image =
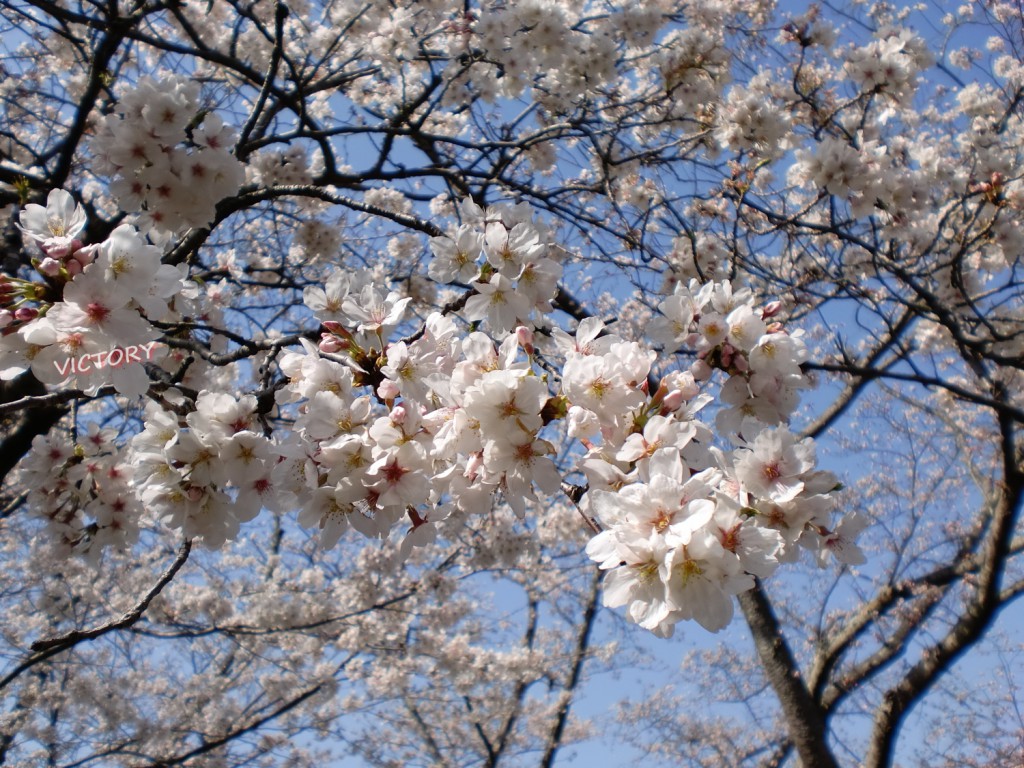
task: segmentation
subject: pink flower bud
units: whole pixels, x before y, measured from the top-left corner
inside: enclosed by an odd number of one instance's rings
[[[721,348],[720,357],[722,366],[725,368],[729,368],[732,364],[733,356],[737,350],[728,343],[724,343]]]
[[[696,397],[700,394],[700,388],[696,382],[691,372],[677,372],[671,376],[671,389],[679,390],[684,400],[688,401]]]
[[[400,426],[406,422],[408,415],[406,408],[402,405],[398,405],[392,410],[389,418],[395,425]]]
[[[762,309],[761,316],[763,320],[766,320],[777,315],[782,310],[782,303],[778,300],[767,303]]]
[[[41,261],[37,267],[37,270],[42,274],[48,277],[55,277],[60,274],[61,266],[61,262],[51,257],[47,256]]]
[[[663,398],[660,412],[663,416],[676,411],[682,406],[684,400],[683,393],[679,390],[672,390]]]
[[[73,258],[65,261],[65,267],[70,277],[73,277],[83,271],[83,267],[80,261]]]
[[[334,321],[323,321],[322,324],[323,328],[327,331],[333,333],[341,333],[344,329],[341,323]]]
[[[83,247],[81,241],[75,240],[74,243],[77,244],[77,248],[72,255],[72,258],[83,266],[86,266],[94,261],[98,245],[94,245]]]
[[[36,308],[22,307],[16,310],[14,314],[15,319],[23,322],[35,319],[39,313]]]
[[[463,476],[473,481],[477,475],[484,462],[482,453],[476,453],[469,456],[466,463],[466,468]]]
[[[389,379],[384,379],[378,387],[377,392],[379,397],[385,400],[393,400],[399,396],[400,392],[398,385],[393,381]]]
[[[320,351],[328,354],[340,352],[345,348],[343,341],[337,337],[324,332],[318,346]]]
[[[690,372],[697,382],[710,380],[713,371],[706,361],[701,359],[694,362],[690,368]]]
[[[62,259],[66,257],[71,253],[73,242],[64,237],[49,238],[40,245],[41,250],[48,256],[57,259]]]
[[[517,342],[527,355],[533,356],[535,349],[533,343],[534,338],[532,330],[524,326],[519,326],[516,329]]]

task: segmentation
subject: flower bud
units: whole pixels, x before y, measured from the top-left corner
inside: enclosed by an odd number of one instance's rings
[[[583,439],[597,434],[600,430],[600,424],[597,416],[592,412],[579,406],[570,406],[567,417],[568,427],[568,433],[570,437]]]
[[[62,237],[48,239],[39,245],[41,249],[48,257],[56,259],[62,259],[70,255],[72,251],[72,242],[66,238]]]
[[[694,378],[695,381],[699,382],[706,381],[710,379],[713,371],[709,364],[703,359],[698,359],[690,366],[690,372]]]
[[[77,244],[77,248],[72,255],[71,258],[80,263],[83,267],[86,266],[94,261],[98,245],[91,245],[86,247],[82,247],[82,243],[76,239],[73,244]]]
[[[37,266],[37,270],[43,275],[50,277],[55,277],[60,274],[61,266],[61,262],[47,255]]]
[[[36,308],[22,307],[16,310],[14,314],[15,319],[23,322],[35,319],[39,313]]]
[[[721,348],[720,355],[721,364],[723,368],[728,369],[732,364],[734,355],[736,351],[734,347],[728,343],[724,343]]]
[[[684,400],[688,401],[696,397],[700,394],[700,388],[691,372],[687,371],[679,371],[669,376],[670,380],[669,389],[680,391]]]
[[[392,409],[389,419],[397,426],[401,426],[406,422],[408,415],[407,411],[404,405],[399,405]],[[396,395],[397,397],[397,386],[396,389]]]
[[[318,346],[320,351],[329,354],[343,351],[347,345],[340,338],[328,333],[323,333]]]
[[[675,412],[681,407],[684,401],[683,393],[679,390],[671,390],[662,400],[660,412],[663,415]]]
[[[535,350],[533,343],[534,338],[532,330],[524,326],[517,327],[515,332],[519,346],[527,353],[525,354],[532,356]]]
[[[385,400],[394,400],[399,396],[400,392],[398,385],[390,379],[384,379],[379,385],[377,390],[378,396]],[[394,414],[392,414],[392,421],[394,421]]]
[[[465,477],[471,480],[475,479],[484,462],[482,453],[478,452],[469,456],[466,462],[466,468],[464,474]]]

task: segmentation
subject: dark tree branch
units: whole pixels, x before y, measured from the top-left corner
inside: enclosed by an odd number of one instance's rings
[[[756,584],[754,588],[739,595],[738,600],[753,636],[762,667],[780,702],[790,738],[805,768],[840,768],[826,741],[826,723],[823,711],[811,695],[802,677],[795,659],[782,634],[780,625],[760,584]]]
[[[572,667],[566,684],[559,698],[557,713],[554,722],[547,738],[544,752],[539,765],[543,768],[551,768],[561,746],[572,702],[576,691],[582,680],[583,667],[588,655],[591,634],[599,608],[602,574],[599,569],[594,567],[586,607],[573,651]]]
[[[31,649],[34,653],[14,669],[0,681],[0,690],[2,690],[21,674],[35,665],[72,648],[81,642],[95,639],[113,631],[131,627],[140,619],[152,601],[172,580],[187,560],[191,551],[191,540],[186,540],[179,549],[176,558],[145,596],[130,610],[117,619],[88,630],[74,630],[58,637],[40,640],[32,643]]]

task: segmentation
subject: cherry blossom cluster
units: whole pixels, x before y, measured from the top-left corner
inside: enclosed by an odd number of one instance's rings
[[[731,57],[725,45],[724,30],[710,25],[696,24],[685,29],[672,31],[658,52],[659,66],[663,87],[673,98],[669,108],[672,117],[683,118],[694,116],[703,121],[710,118],[709,106],[718,102],[722,86],[730,79],[729,66]]]
[[[673,238],[670,251],[665,255],[669,268],[664,275],[662,293],[672,294],[675,287],[680,281],[687,283],[693,279],[710,280],[723,280],[728,278],[730,261],[728,251],[721,240],[707,233],[701,233],[693,238],[682,236]]]
[[[282,150],[264,150],[255,154],[246,166],[247,173],[252,181],[263,186],[307,184],[311,182],[313,177],[312,169],[305,148],[297,143]]]
[[[736,151],[749,151],[761,157],[776,158],[788,148],[792,129],[792,119],[787,113],[784,105],[774,98],[772,83],[769,73],[760,73],[744,85],[737,85],[731,88],[718,116],[716,133],[721,147]]]
[[[530,83],[530,74],[537,71],[550,73],[536,86],[538,94],[550,89],[561,91],[575,80],[579,93],[614,77],[617,50],[609,27],[584,31],[573,28],[571,16],[557,4],[535,0],[485,8],[472,26],[469,42],[483,50],[496,69],[505,73],[502,78],[489,86],[498,88],[501,96],[517,97]],[[484,95],[491,99],[495,94],[485,91]]]
[[[797,162],[790,168],[789,175],[794,181],[825,190],[834,195],[850,198],[852,212],[859,216],[871,214],[878,200],[892,199],[891,178],[889,164],[884,156],[886,149],[876,141],[862,142],[860,147],[854,146],[842,139],[826,136],[812,151],[800,149],[796,152]]]
[[[873,40],[864,46],[853,47],[846,57],[845,73],[863,92],[881,94],[899,103],[906,103],[916,91],[918,75],[932,63],[933,59],[924,40],[909,28],[880,29]]]
[[[467,302],[464,314],[467,319],[486,322],[493,335],[497,337],[520,326],[533,327],[534,313],[549,314],[562,272],[556,252],[545,229],[534,221],[531,209],[527,204],[490,206],[485,211],[467,198],[459,207],[463,222],[453,237],[431,238],[430,247],[434,257],[429,266],[429,276],[439,283],[468,282],[473,291]]]
[[[320,529],[322,546],[332,547],[349,526],[368,538],[389,539],[398,529],[403,556],[435,539],[440,529],[489,510],[497,493],[522,517],[530,505],[570,487],[572,475],[587,478],[579,507],[604,527],[587,552],[612,574],[606,600],[649,629],[667,635],[678,620],[691,618],[716,631],[731,617],[731,597],[793,555],[797,544],[856,563],[855,523],[830,524],[835,477],[815,470],[813,445],[796,439],[785,426],[807,381],[799,368],[808,355],[801,338],[776,322],[777,303],[756,309],[751,292],[725,282],[677,282],[646,333],[670,351],[685,350],[694,359],[690,369],[656,375],[654,348],[609,332],[598,318],[583,319],[574,331],[535,329],[535,319],[549,315],[560,270],[555,247],[527,205],[480,207],[466,200],[460,207],[462,223],[451,235],[432,239],[431,278],[466,287],[459,316],[433,312],[411,336],[393,338],[406,321],[412,297],[384,291],[376,271],[336,272],[323,285],[306,287],[303,301],[323,327],[320,342],[283,355],[278,366],[288,381],[276,391],[277,408],[294,423],[271,439],[267,410],[253,394],[237,397],[208,389],[176,401],[183,416],[151,403],[129,453],[137,498],[155,517],[217,549],[263,509],[300,510],[299,523]],[[170,299],[190,286],[178,270],[159,264],[159,252],[125,224],[89,251],[92,261],[63,285],[63,301],[54,302],[29,321],[12,323],[5,338],[33,349],[23,356],[43,382],[58,383],[57,354],[83,354],[102,346],[150,345],[159,333],[146,319],[168,314]],[[84,217],[59,190],[47,206],[28,209],[21,222],[27,234],[55,253],[64,247],[49,241],[79,233]],[[717,428],[733,440],[729,451],[714,446],[714,432],[696,417],[710,402],[715,370],[727,377],[718,391]],[[131,395],[145,391],[148,379],[139,365],[112,371],[114,386]],[[552,442],[561,428],[581,444],[577,464],[566,469]]]
[[[315,218],[309,218],[298,225],[294,236],[292,248],[306,258],[315,261],[323,260],[337,257],[341,250],[341,235],[336,224],[325,222]]]
[[[109,187],[122,210],[131,213],[142,212],[137,224],[145,233],[155,229],[155,236],[169,236],[186,228],[208,226],[214,221],[216,203],[237,192],[244,180],[244,168],[230,151],[236,140],[235,134],[215,112],[201,112],[198,83],[182,77],[171,77],[159,80],[143,76],[135,88],[122,95],[117,112],[106,116],[98,126],[91,147],[96,156],[93,171],[116,176]]]
[[[486,334],[475,332],[460,339],[455,321],[436,313],[427,318],[419,339],[390,343],[372,371],[351,365],[357,360],[370,361],[352,344],[346,363],[325,356],[310,344],[304,354],[292,353],[281,364],[291,383],[277,395],[280,402],[302,401],[293,437],[282,449],[296,469],[286,474],[294,482],[284,488],[303,502],[300,522],[322,528],[322,543],[331,547],[349,525],[369,537],[385,538],[403,517],[411,523],[403,543],[404,549],[433,540],[437,523],[452,517],[489,510],[494,492],[501,490],[511,507],[523,515],[527,499],[536,499],[533,484],[548,494],[557,493],[561,479],[551,458],[553,447],[538,435],[546,422],[544,410],[551,397],[546,382],[532,370],[520,347],[530,335],[524,330],[508,334],[499,348]]]
[[[47,540],[59,558],[75,553],[96,562],[106,546],[124,550],[138,539],[141,506],[131,479],[132,472],[122,449],[115,444],[116,430],[101,429],[93,422],[77,441],[69,441],[65,435],[54,433],[36,437],[23,467],[22,481],[28,490],[28,505],[34,515],[45,519]]]
[[[226,394],[203,391],[197,398],[194,410],[186,416],[184,425],[180,424],[178,416],[152,404],[147,407],[144,430],[132,439],[129,455],[139,498],[149,512],[189,538],[200,536],[207,547],[216,548],[237,537],[241,524],[256,517],[263,508],[281,511],[293,508],[293,499],[276,490],[273,474],[279,463],[275,446],[261,432],[256,398],[250,394],[237,399]]]
[[[798,405],[799,391],[809,384],[799,367],[808,357],[800,332],[788,333],[774,318],[780,308],[778,303],[769,304],[759,311],[754,309],[749,289],[739,289],[734,293],[729,282],[701,284],[692,279],[688,285],[676,284],[673,294],[664,300],[659,307],[661,314],[651,325],[651,335],[672,350],[687,348],[696,351],[697,360],[690,371],[697,381],[709,379],[713,369],[721,370],[730,376],[720,390],[719,398],[725,407],[717,413],[716,426],[724,434],[747,434],[758,429],[756,424],[775,425],[786,422]],[[746,423],[752,420],[755,424],[752,430]]]
[[[387,341],[401,321],[409,298],[378,292],[367,273],[336,273],[323,288],[307,288],[305,301],[325,327],[320,345],[286,356],[281,367],[291,381],[277,396],[281,405],[299,404],[294,435],[281,449],[291,470],[281,473],[285,491],[301,502],[300,522],[320,529],[323,545],[332,546],[349,526],[372,538],[387,538],[402,519],[408,520],[402,549],[433,540],[437,524],[487,510],[496,491],[521,515],[539,493],[555,494],[564,482],[546,432],[558,420],[586,449],[577,466],[589,484],[580,505],[605,527],[588,550],[605,568],[616,568],[608,605],[630,604],[629,617],[664,635],[679,620],[693,618],[714,631],[724,626],[732,614],[731,597],[796,554],[796,544],[850,563],[860,562],[851,520],[832,527],[834,475],[816,471],[812,442],[798,441],[785,426],[807,381],[799,367],[808,354],[801,338],[775,321],[778,303],[756,310],[750,290],[733,291],[730,282],[678,284],[650,328],[650,335],[673,349],[688,347],[697,358],[690,370],[665,375],[652,394],[649,385],[655,351],[610,333],[598,318],[583,320],[574,335],[555,328],[549,340],[524,326],[488,335],[475,331],[463,337],[452,318],[433,313],[414,338]],[[431,240],[433,278],[466,281],[479,292],[477,277],[487,272],[522,274],[527,258],[538,258],[525,207],[514,224],[501,215],[463,203],[464,217],[486,225],[462,224],[452,236]],[[729,452],[713,446],[714,433],[695,417],[713,398],[706,390],[715,369],[728,376],[719,392],[718,429],[734,438]],[[483,294],[470,292],[463,315],[480,317],[470,303]],[[540,347],[549,368],[539,368]]]
[[[712,632],[727,626],[733,612],[731,597],[753,587],[753,577],[770,577],[779,563],[796,559],[796,543],[815,552],[821,565],[829,553],[847,564],[863,563],[863,556],[853,539],[865,523],[862,518],[848,517],[832,529],[833,492],[838,486],[832,473],[814,470],[814,449],[809,440],[797,441],[786,427],[766,428],[731,451],[712,449],[714,465],[699,470],[692,465],[689,431],[662,420],[652,420],[654,429],[644,429],[645,454],[633,463],[634,473],[624,476],[621,458],[617,466],[589,458],[588,477],[609,479],[619,474],[608,490],[593,487],[587,495],[589,507],[604,528],[587,546],[588,555],[610,572],[606,585],[605,604],[614,607],[625,606],[629,619],[662,636],[670,636],[677,621],[693,619]],[[624,446],[616,456],[632,455]]]
[[[162,335],[150,322],[167,319],[186,307],[197,292],[195,285],[185,278],[186,270],[162,264],[159,249],[147,243],[132,225],[120,224],[103,243],[84,246],[78,237],[85,225],[85,213],[63,189],[50,192],[46,207],[29,203],[20,216],[20,227],[28,239],[37,243],[45,256],[35,264],[45,282],[38,283],[0,275],[0,376],[7,380],[29,369],[40,382],[58,386],[73,378],[79,388],[91,393],[110,383],[122,394],[138,397],[148,389],[150,380],[144,366],[160,350],[152,343]]]
[[[837,480],[829,473],[816,471],[812,441],[797,441],[784,424],[796,406],[798,390],[808,385],[798,366],[807,356],[800,336],[787,334],[779,323],[766,323],[779,309],[774,304],[756,311],[749,290],[732,291],[730,282],[702,284],[692,281],[661,303],[662,315],[652,324],[651,334],[675,348],[685,344],[698,355],[690,371],[667,374],[650,397],[647,382],[654,353],[605,332],[601,322],[593,319],[582,322],[574,339],[556,334],[567,355],[562,382],[571,436],[582,438],[588,450],[579,465],[589,484],[580,506],[596,517],[603,529],[588,545],[587,554],[611,572],[604,600],[609,607],[626,606],[630,619],[661,635],[670,635],[679,620],[694,619],[713,632],[725,626],[732,617],[732,596],[753,586],[753,577],[767,577],[781,561],[794,558],[797,543],[818,553],[821,562],[828,551],[850,565],[863,561],[853,539],[861,524],[846,520],[833,530],[831,517]],[[718,431],[734,438],[729,451],[712,445],[713,432],[694,416],[714,399],[703,389],[716,368],[729,376],[719,391]]]

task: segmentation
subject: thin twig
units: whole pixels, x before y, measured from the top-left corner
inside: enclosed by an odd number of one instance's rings
[[[73,647],[83,641],[95,639],[112,631],[129,627],[136,623],[142,616],[152,601],[170,582],[188,559],[191,549],[191,540],[186,539],[181,546],[173,563],[161,576],[157,582],[133,608],[115,620],[89,630],[74,630],[58,637],[40,640],[31,644],[33,654],[20,664],[0,681],[0,690],[2,690],[23,672],[41,662]]]

